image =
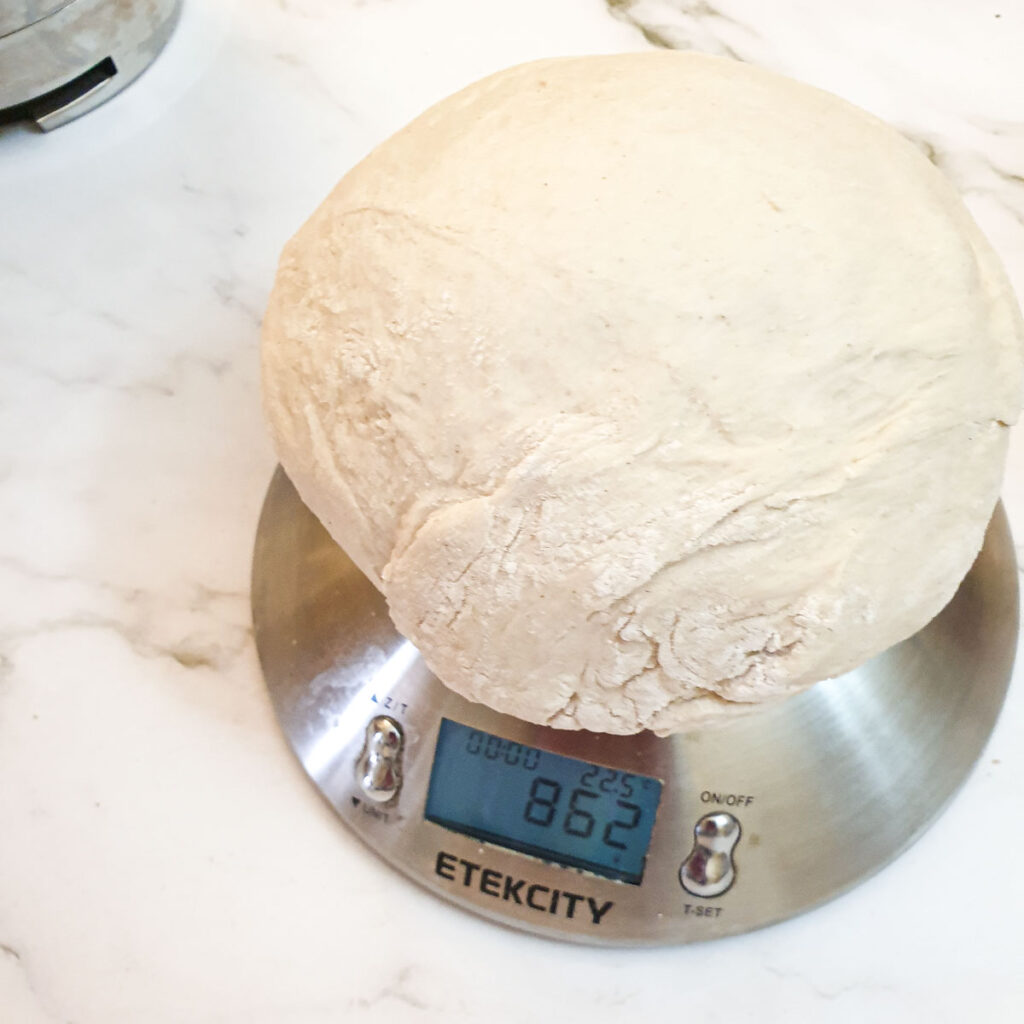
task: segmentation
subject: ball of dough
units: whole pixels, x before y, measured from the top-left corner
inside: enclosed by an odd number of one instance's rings
[[[467,697],[534,723],[615,733],[676,731],[839,675],[921,628],[949,601],[978,551],[998,494],[1008,430],[1020,407],[1021,318],[997,260],[947,180],[895,130],[835,97],[741,63],[689,54],[649,53],[540,61],[498,73],[433,106],[348,173],[284,251],[264,326],[264,400],[281,461],[305,502],[386,597],[395,623],[445,684]]]

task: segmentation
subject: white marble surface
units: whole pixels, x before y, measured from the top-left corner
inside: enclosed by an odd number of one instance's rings
[[[854,892],[811,914],[759,933],[707,945],[654,951],[601,951],[534,940],[451,910],[383,867],[331,817],[292,759],[271,715],[252,648],[246,587],[256,515],[274,462],[262,428],[257,387],[257,328],[280,245],[344,170],[429,102],[500,66],[543,55],[641,49],[652,41],[733,54],[826,87],[897,123],[954,178],[1024,294],[1024,10],[1019,3],[948,0],[781,1],[523,0],[513,4],[426,0],[187,0],[183,22],[161,61],[118,100],[48,137],[19,128],[0,131],[0,1021],[13,1024],[318,1024],[339,1021],[603,1021],[653,1018],[712,1021],[1018,1021],[1024,1018],[1021,923],[1024,918],[1024,679],[1018,679],[991,744],[970,781],[941,821],[899,861]],[[1024,441],[1015,442],[1004,495],[1018,536],[1024,539]]]

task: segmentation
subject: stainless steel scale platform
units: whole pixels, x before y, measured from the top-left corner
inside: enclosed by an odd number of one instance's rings
[[[466,701],[444,687],[390,622],[384,599],[335,544],[278,469],[269,489],[258,530],[253,567],[253,616],[261,664],[280,723],[302,765],[340,817],[375,853],[446,900],[504,924],[554,938],[610,945],[677,944],[743,932],[796,915],[849,889],[890,862],[928,827],[966,778],[988,739],[1004,699],[1015,655],[1018,626],[1018,584],[1014,550],[1002,505],[995,511],[982,552],[951,603],[924,630],[848,674],[724,726],[661,738],[649,734],[621,737],[537,727]]]

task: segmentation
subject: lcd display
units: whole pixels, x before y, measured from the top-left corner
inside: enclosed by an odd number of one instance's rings
[[[660,780],[612,769],[521,744],[442,718],[432,769],[425,818],[448,829],[510,849],[632,884],[640,884],[662,787]]]

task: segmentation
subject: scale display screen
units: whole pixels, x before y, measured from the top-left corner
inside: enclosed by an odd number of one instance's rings
[[[632,884],[640,884],[662,788],[660,780],[597,765],[511,741],[447,719],[442,719],[431,773],[425,818],[448,829],[516,851]]]

